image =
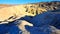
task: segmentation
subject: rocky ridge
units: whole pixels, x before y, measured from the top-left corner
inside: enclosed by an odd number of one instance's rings
[[[0,21],[2,21],[6,20],[12,16],[14,17],[8,20],[12,21],[16,19],[12,19],[15,17],[17,17],[18,18],[20,14],[26,15],[25,14],[29,16],[30,14],[30,16],[34,16],[38,14],[40,14],[44,12],[55,10],[60,9],[59,6],[60,8],[59,4],[60,6],[60,2],[56,2],[58,1],[54,2],[56,1],[52,2],[44,2],[36,3],[26,4],[22,5],[24,4],[20,5],[10,6],[9,7],[1,8],[0,11]],[[6,12],[6,13],[5,14],[5,12]],[[22,13],[21,14],[21,12],[22,12]]]
[[[59,31],[60,33],[60,9],[59,8],[60,2],[40,2],[42,3],[37,3],[33,4],[35,3],[31,4],[19,5],[13,6],[2,8],[0,10],[0,21],[2,21],[0,25],[0,34],[60,34]],[[8,22],[7,24],[3,24],[3,22]],[[9,21],[10,21],[11,22],[9,22]],[[4,28],[4,29],[3,30],[3,28]]]

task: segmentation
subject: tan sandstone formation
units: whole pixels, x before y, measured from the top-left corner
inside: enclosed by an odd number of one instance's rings
[[[59,6],[60,8],[59,4],[60,6],[60,2],[39,2],[41,3],[36,3],[26,4],[22,5],[24,4],[21,5],[17,5],[8,7],[1,8],[0,11],[0,19],[1,23],[3,21],[8,21],[6,20],[10,21],[14,21],[16,19],[20,18],[20,17],[28,15],[29,16],[34,16],[41,13],[49,11],[54,10],[60,9]]]
[[[32,16],[36,15],[36,10],[40,11],[41,10],[44,8],[39,8],[38,9],[30,6],[34,6],[33,4],[27,4],[29,5],[26,4],[24,5],[19,5],[13,6],[2,8],[0,10],[0,22],[5,21],[12,21],[24,16],[29,15],[27,16]],[[40,13],[39,11],[38,13]],[[36,7],[37,6],[35,6],[35,7]],[[27,9],[27,7],[28,7],[28,8]],[[46,9],[44,9],[44,10],[45,10]]]
[[[0,9],[0,21],[5,21],[3,20],[7,21],[5,20],[12,21],[21,17],[28,15],[33,16],[32,14],[25,12],[27,10],[22,6],[21,5],[17,6],[7,7]]]

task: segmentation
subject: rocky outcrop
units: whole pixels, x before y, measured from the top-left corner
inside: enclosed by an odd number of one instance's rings
[[[53,2],[44,2],[36,3],[26,4],[27,12],[29,12],[35,15],[38,14],[48,11],[60,9],[59,6],[60,8],[60,2],[56,1],[51,1]]]

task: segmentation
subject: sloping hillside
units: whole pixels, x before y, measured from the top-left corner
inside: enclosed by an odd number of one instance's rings
[[[26,13],[30,13],[28,15],[33,16],[39,14],[43,13],[44,12],[55,10],[60,9],[59,6],[60,8],[59,4],[60,6],[60,2],[39,2],[41,3],[36,3],[26,4],[22,5],[24,4],[20,5],[11,6],[9,5],[0,5],[1,6],[5,7],[6,8],[1,8],[0,11],[0,21],[3,21],[14,15],[15,15],[16,18],[16,16],[19,17],[21,16],[17,16],[21,14],[22,11],[22,14],[26,15],[25,14],[27,15]],[[9,6],[9,7],[8,8],[8,6]],[[12,18],[12,20],[13,20],[13,19]]]
[[[1,8],[0,11],[0,34],[60,34],[60,2],[54,1],[52,2],[46,2],[34,3],[21,5],[8,6],[10,7],[6,6],[6,8],[4,4],[4,6],[0,5],[5,8]],[[7,24],[6,25],[6,23],[7,23]]]

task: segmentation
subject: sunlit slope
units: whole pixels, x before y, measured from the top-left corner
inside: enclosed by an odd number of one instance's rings
[[[28,16],[34,16],[38,14],[40,14],[44,12],[47,12],[47,11],[57,10],[57,9],[60,9],[59,7],[60,7],[60,2],[40,2],[40,3],[22,4],[22,5],[13,5],[13,6],[5,7],[0,9],[0,21],[4,21],[4,20],[13,20],[14,19],[14,20],[17,19],[23,15],[23,16],[28,15]],[[10,18],[11,16],[12,18]],[[16,18],[14,19],[14,18]],[[9,19],[8,19],[9,18]]]
[[[0,21],[4,21],[9,20],[7,21],[12,21],[21,17],[24,16],[28,15],[29,16],[36,16],[34,15],[39,14],[43,12],[43,11],[47,11],[43,8],[38,7],[38,8],[36,7],[39,5],[32,4],[26,4],[22,5],[17,5],[8,7],[2,8],[0,10]],[[13,17],[10,19],[8,18]],[[33,6],[33,7],[32,8],[32,6]],[[14,18],[16,19],[13,19]]]
[[[12,21],[19,18],[23,16],[30,15],[30,16],[34,16],[35,15],[25,12],[27,10],[23,7],[25,6],[19,5],[17,6],[6,7],[1,9],[0,10],[0,21],[2,21],[7,20]],[[10,17],[11,17],[11,18],[10,19]]]

